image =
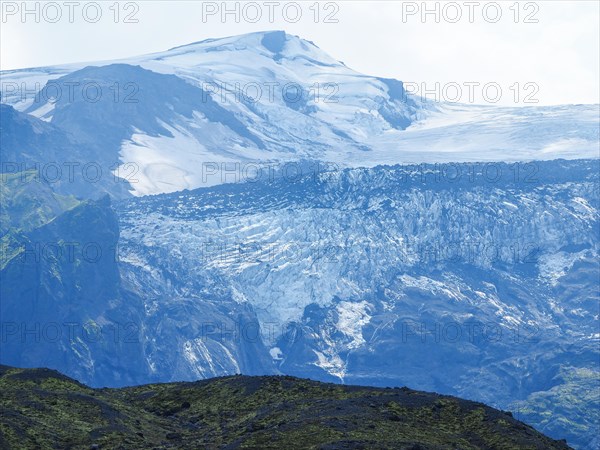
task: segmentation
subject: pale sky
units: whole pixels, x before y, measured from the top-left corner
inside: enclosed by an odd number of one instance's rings
[[[312,41],[332,56],[359,72],[413,83],[413,90],[435,89],[435,83],[441,83],[437,93],[443,100],[456,95],[455,83],[461,86],[464,102],[468,93],[467,83],[496,83],[503,89],[499,104],[522,105],[523,98],[537,99],[540,105],[575,103],[600,103],[600,32],[600,9],[598,1],[529,1],[469,2],[352,1],[320,2],[316,9],[313,2],[285,2],[227,2],[227,8],[234,10],[238,3],[239,12],[220,17],[222,2],[178,1],[153,1],[117,2],[118,8],[111,7],[115,1],[97,2],[78,1],[78,5],[69,6],[69,2],[26,2],[27,9],[34,11],[22,17],[23,2],[1,1],[0,24],[0,70],[86,61],[102,61],[155,52],[207,38],[228,36],[256,31],[279,29]],[[432,11],[438,8],[439,18],[433,13],[421,17],[424,7]],[[86,18],[93,20],[98,10],[103,14],[94,24],[84,19],[84,7]],[[125,23],[125,18],[130,12],[137,23]],[[481,94],[480,87],[474,87],[476,95]],[[120,11],[115,24],[115,9]],[[211,8],[220,9],[210,16]],[[338,22],[326,23],[328,17]],[[443,87],[453,87],[442,93]],[[515,104],[515,92],[520,96]],[[258,11],[263,15],[255,20]]]

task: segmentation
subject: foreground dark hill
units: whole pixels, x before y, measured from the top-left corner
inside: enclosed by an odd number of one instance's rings
[[[233,376],[188,383],[157,384],[117,389],[91,389],[55,371],[44,369],[22,369],[0,366],[0,449],[68,449],[229,448],[308,448],[331,449],[349,448],[440,449],[569,449],[564,442],[550,439],[506,413],[475,402],[402,388],[388,389],[336,385],[284,376],[267,376],[261,377]]]

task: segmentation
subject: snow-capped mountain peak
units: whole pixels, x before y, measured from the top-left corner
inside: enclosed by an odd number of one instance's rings
[[[557,158],[598,157],[598,118],[596,106],[502,108],[491,106],[441,104],[408,95],[401,81],[360,74],[336,60],[311,42],[281,31],[268,31],[207,40],[177,47],[163,52],[106,62],[2,72],[3,86],[26,86],[3,93],[2,100],[19,110],[60,126],[97,149],[95,160],[107,161],[119,177],[123,167],[136,167],[136,173],[130,191],[135,195],[164,193],[243,180],[247,165],[282,165],[295,161],[326,161],[342,167],[359,167],[403,163],[471,161],[516,161]],[[97,131],[92,125],[101,117],[114,122],[117,134]],[[65,101],[71,85],[76,87],[74,101]],[[101,101],[88,98],[99,88]],[[237,173],[227,175],[232,165]]]
[[[165,52],[157,54],[158,58],[167,58],[185,55],[227,51],[239,54],[247,53],[269,58],[279,61],[284,60],[304,59],[319,65],[343,65],[318,47],[312,42],[287,33],[281,30],[258,32],[216,39],[208,39],[172,48]]]

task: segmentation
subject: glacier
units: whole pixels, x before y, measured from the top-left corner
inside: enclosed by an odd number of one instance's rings
[[[272,360],[264,369],[330,381],[387,386],[401,384],[477,399],[521,414],[545,432],[585,442],[586,438],[558,423],[576,423],[593,428],[597,410],[598,346],[598,160],[535,162],[537,176],[516,179],[509,163],[499,164],[505,176],[492,182],[483,177],[485,165],[462,164],[479,175],[450,182],[436,177],[447,165],[392,166],[327,172],[293,182],[282,178],[269,183],[233,184],[122,201],[117,207],[121,221],[120,268],[128,282],[152,290],[151,306],[165,315],[164,305],[180,302],[179,297],[193,296],[208,285],[227,286],[230,297],[241,304],[250,305],[260,326],[264,356]],[[193,333],[205,339],[234,339],[240,344],[254,341],[242,322],[235,325],[208,318],[209,333],[198,325]],[[576,391],[584,386],[591,390],[589,398],[581,399],[576,411],[568,407],[571,397],[554,394],[568,389]],[[554,420],[544,419],[540,408],[548,408],[548,397],[553,403]],[[545,407],[534,406],[543,396]]]

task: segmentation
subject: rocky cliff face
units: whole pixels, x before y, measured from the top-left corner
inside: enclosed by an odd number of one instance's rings
[[[127,384],[139,381],[139,373],[145,373],[146,362],[141,353],[141,342],[132,329],[140,320],[140,301],[130,301],[121,289],[119,270],[115,253],[119,236],[118,221],[107,196],[97,201],[85,201],[52,217],[44,224],[31,230],[23,231],[13,229],[3,238],[4,248],[1,274],[2,282],[2,361],[28,367],[41,364],[63,370],[80,379],[101,384]],[[129,366],[128,371],[120,372],[119,367]]]

